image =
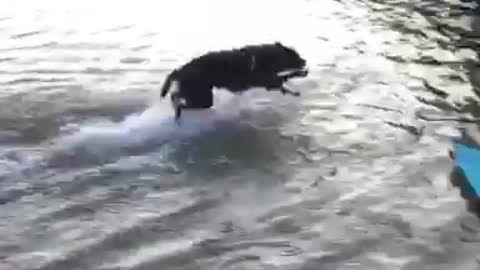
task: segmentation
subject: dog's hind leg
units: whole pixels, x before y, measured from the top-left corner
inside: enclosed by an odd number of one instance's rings
[[[179,125],[179,121],[181,114],[182,110],[186,105],[186,101],[184,97],[180,96],[181,95],[177,92],[171,94],[171,103],[175,113],[175,120]]]
[[[180,106],[176,107],[175,108],[175,114],[174,119],[175,117],[175,121],[178,125],[180,123],[180,119],[182,110],[182,107]]]

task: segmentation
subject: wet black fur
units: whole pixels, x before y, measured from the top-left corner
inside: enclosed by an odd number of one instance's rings
[[[253,87],[265,87],[268,91],[277,89],[286,94],[299,95],[299,93],[290,90],[283,85],[290,78],[307,76],[308,72],[305,68],[307,62],[293,49],[276,42],[272,44],[251,45],[236,49],[210,52],[193,59],[179,68],[172,71],[167,77],[161,89],[161,99],[167,95],[173,81],[178,81],[178,91],[171,94],[171,100],[174,105],[176,121],[180,116],[182,108],[193,108],[198,109],[209,108],[213,106],[213,88],[223,88],[234,93],[238,93],[246,91]],[[281,75],[277,73],[291,71],[290,73]],[[179,104],[179,100],[183,100],[183,104]]]

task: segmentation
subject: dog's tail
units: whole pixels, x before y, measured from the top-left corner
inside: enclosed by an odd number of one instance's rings
[[[176,70],[174,70],[169,74],[168,74],[163,85],[162,86],[160,94],[161,98],[164,98],[167,94],[169,91],[171,87],[172,80],[173,80],[176,74]]]

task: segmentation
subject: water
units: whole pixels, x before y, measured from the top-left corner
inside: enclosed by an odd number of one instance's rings
[[[476,94],[475,15],[473,2],[405,1],[382,3],[375,1],[252,1],[187,0],[175,1],[22,1],[0,4],[1,65],[0,78],[0,269],[10,269],[416,269],[477,269],[479,222],[466,210],[458,191],[449,186],[450,161],[448,157],[449,136],[458,134],[459,123],[451,122],[425,122],[415,115],[420,111],[439,116],[477,113]],[[169,102],[159,102],[159,89],[167,72],[204,51],[276,40],[295,47],[308,61],[312,76],[289,83],[303,93],[299,99],[256,89],[239,97],[218,90],[214,109],[187,113],[182,127],[175,126]]]

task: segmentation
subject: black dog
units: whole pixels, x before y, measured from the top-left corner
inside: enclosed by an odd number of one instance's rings
[[[283,84],[290,78],[307,76],[306,61],[293,49],[287,47],[278,42],[272,44],[251,45],[227,51],[226,50],[207,53],[192,60],[181,67],[172,71],[167,77],[161,89],[161,98],[165,97],[170,89],[172,82],[177,83],[176,91],[172,91],[171,98],[172,104],[175,110],[175,119],[179,121],[181,110],[190,108],[195,109],[209,108],[213,106],[213,87],[224,88],[234,93],[246,92],[250,87],[264,87],[269,91],[273,89],[278,89],[284,94],[299,95],[299,93],[286,88]]]

